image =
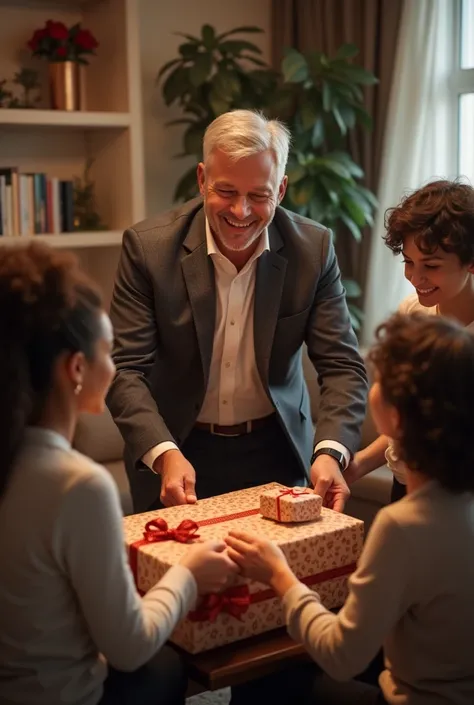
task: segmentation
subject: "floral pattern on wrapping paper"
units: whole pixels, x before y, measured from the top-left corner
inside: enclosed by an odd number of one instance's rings
[[[156,516],[164,518],[172,529],[185,519],[191,519],[197,522],[212,520],[217,517],[232,517],[221,523],[205,524],[199,527],[200,541],[224,538],[232,528],[270,539],[279,545],[296,575],[300,579],[330,570],[354,564],[361,553],[363,540],[363,521],[322,508],[320,520],[299,524],[279,524],[259,514],[260,496],[266,490],[283,490],[277,482],[266,485],[199,501],[196,505],[179,506],[124,518],[125,537],[127,546],[142,540],[145,523]],[[173,642],[192,653],[197,653],[277,628],[283,624],[283,614],[279,600],[272,598],[251,605],[240,621],[227,614],[220,614],[213,623],[182,620],[171,637]],[[137,573],[137,587],[145,593],[189,550],[189,545],[168,541],[161,543],[141,545],[138,550]],[[347,576],[333,578],[312,587],[318,593],[327,609],[343,605],[347,592]],[[247,583],[251,595],[266,590],[267,586],[239,577],[237,583]],[[234,517],[249,510],[254,512],[250,516]]]

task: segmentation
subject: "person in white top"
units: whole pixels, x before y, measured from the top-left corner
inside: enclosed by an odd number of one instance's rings
[[[0,705],[184,705],[186,678],[179,656],[165,643],[178,621],[193,607],[198,593],[220,591],[238,568],[227,556],[225,543],[207,542],[192,548],[184,561],[172,568],[142,599],[137,593],[126,555],[118,490],[108,472],[70,447],[79,412],[100,413],[104,408],[104,396],[115,371],[111,357],[112,329],[95,286],[78,269],[75,258],[36,242],[26,247],[4,248],[0,255],[0,575]]]
[[[378,431],[395,440],[398,457],[405,464],[407,496],[381,510],[370,529],[357,569],[349,580],[349,597],[337,615],[322,607],[318,594],[301,584],[290,570],[282,551],[270,542],[232,531],[227,540],[231,556],[240,566],[246,576],[270,585],[282,599],[290,635],[304,645],[321,670],[310,668],[269,678],[246,687],[245,705],[267,702],[277,705],[300,703],[320,705],[472,705],[474,701],[474,661],[472,644],[474,629],[474,446],[471,441],[474,415],[474,333],[449,318],[416,313],[409,315],[396,314],[378,330],[377,341],[369,357],[375,368],[375,380],[368,397]],[[383,644],[386,663],[376,685],[351,679],[361,673]]]
[[[399,310],[402,314],[423,311],[431,315],[445,315],[455,319],[464,325],[474,328],[474,190],[472,186],[456,181],[439,180],[429,183],[408,196],[396,207],[389,211],[386,221],[387,232],[385,239],[387,246],[397,255],[402,254],[405,270],[405,276],[415,288],[416,293],[410,295],[400,305]],[[367,447],[356,453],[344,476],[349,485],[387,462],[394,475],[392,502],[404,495],[406,484],[406,471],[403,463],[399,461],[394,446],[386,436],[382,435]]]
[[[280,206],[287,187],[286,167],[290,136],[284,124],[248,110],[234,110],[219,116],[207,127],[203,142],[203,161],[197,167],[197,181],[202,196],[128,228],[124,236],[110,313],[116,336],[113,355],[118,371],[106,401],[124,438],[126,465],[136,512],[159,506],[159,496],[165,505],[190,503],[202,498],[274,481],[289,485],[313,484],[329,505],[341,511],[349,492],[342,474],[359,444],[368,387],[364,364],[358,352],[330,231],[326,227]],[[319,414],[315,432],[301,360],[305,345],[321,386]]]

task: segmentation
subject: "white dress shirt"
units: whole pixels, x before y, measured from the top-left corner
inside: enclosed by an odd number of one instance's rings
[[[254,307],[257,260],[265,251],[270,249],[268,232],[265,228],[256,250],[242,269],[238,271],[234,264],[219,251],[206,218],[206,239],[207,251],[214,265],[216,292],[216,321],[208,384],[203,404],[197,421],[229,426],[264,417],[273,413],[275,409],[263,386],[256,364],[254,340]],[[151,470],[155,460],[165,451],[178,448],[175,444],[167,441],[153,447],[141,459]],[[347,466],[351,453],[341,444],[334,441],[322,441],[316,446],[316,450],[323,447],[331,447],[343,453]]]

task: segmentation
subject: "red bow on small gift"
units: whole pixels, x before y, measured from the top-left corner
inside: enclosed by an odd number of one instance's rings
[[[246,612],[250,604],[250,597],[249,590],[247,585],[238,585],[230,588],[221,593],[215,594],[210,594],[204,597],[197,609],[189,613],[188,618],[192,621],[198,622],[207,621],[213,622],[221,612],[227,613],[240,620],[242,615]]]
[[[281,491],[277,498],[277,520],[280,521],[281,519],[281,507],[280,502],[282,497],[287,496],[298,497],[302,495],[308,494],[312,494],[311,489],[307,488],[297,487],[289,488]]]
[[[148,543],[172,540],[182,543],[186,543],[192,539],[199,538],[199,534],[196,533],[199,527],[196,522],[188,519],[184,520],[174,529],[169,529],[166,521],[161,518],[156,518],[146,523],[144,534],[144,538]]]

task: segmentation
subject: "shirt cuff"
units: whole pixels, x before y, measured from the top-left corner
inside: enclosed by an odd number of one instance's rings
[[[172,450],[178,450],[178,446],[173,442],[167,441],[159,444],[153,447],[142,456],[141,460],[148,468],[154,472],[153,467],[155,460],[167,451]]]
[[[351,458],[351,454],[349,450],[342,444],[336,441],[330,440],[321,441],[314,447],[314,453],[323,448],[331,448],[343,454],[345,463],[344,466],[344,471],[349,464]]]

